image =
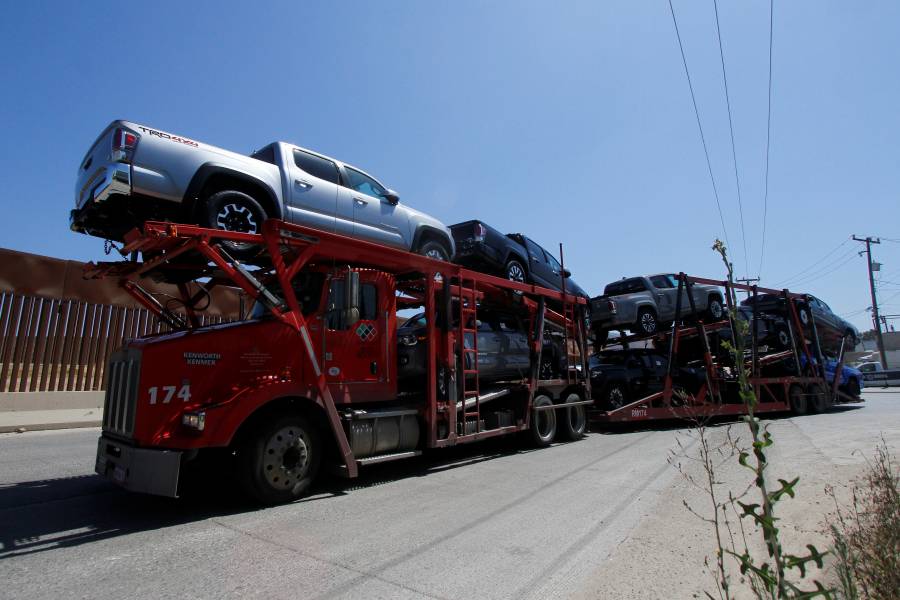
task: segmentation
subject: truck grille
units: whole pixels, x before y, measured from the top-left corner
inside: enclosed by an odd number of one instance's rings
[[[118,351],[112,355],[109,363],[103,417],[103,430],[109,432],[125,436],[133,436],[136,411],[138,385],[140,377],[140,364],[141,354],[139,350],[126,348]]]

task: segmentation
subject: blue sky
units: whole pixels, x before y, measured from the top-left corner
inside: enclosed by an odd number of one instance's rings
[[[278,138],[311,147],[366,169],[400,192],[402,200],[449,223],[477,217],[503,230],[524,232],[552,250],[562,241],[575,279],[592,294],[620,276],[671,270],[719,278],[724,272],[710,246],[722,233],[667,1],[445,3],[384,1],[372,2],[269,2],[7,3],[0,29],[0,122],[5,140],[0,150],[4,216],[0,224],[0,246],[79,260],[102,259],[102,241],[67,231],[76,167],[96,135],[113,118],[127,118],[245,153]],[[870,326],[865,262],[852,251],[861,244],[846,241],[852,233],[900,239],[900,76],[900,4],[891,1],[858,3],[784,0],[775,1],[774,84],[766,253],[761,268],[768,62],[768,1],[721,0],[719,9],[733,117],[748,253],[745,262],[712,1],[674,0],[738,275],[762,275],[763,282],[817,294],[864,329]],[[884,267],[881,293],[886,312],[900,313],[900,243],[886,241],[874,249]]]

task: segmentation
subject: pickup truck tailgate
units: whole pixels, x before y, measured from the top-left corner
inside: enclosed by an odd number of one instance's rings
[[[84,158],[79,167],[75,190],[77,208],[82,208],[91,198],[93,190],[101,181],[105,172],[105,168],[109,162],[112,149],[112,135],[117,123],[112,123],[102,132]]]

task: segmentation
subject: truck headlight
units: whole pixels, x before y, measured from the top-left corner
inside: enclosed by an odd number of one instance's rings
[[[182,425],[191,429],[198,431],[203,431],[205,427],[205,411],[198,411],[200,412],[184,413],[182,416]]]

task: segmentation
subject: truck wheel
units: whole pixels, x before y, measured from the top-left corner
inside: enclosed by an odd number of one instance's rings
[[[608,410],[614,410],[620,408],[626,404],[627,394],[624,384],[614,383],[608,387],[604,395],[605,404]]]
[[[562,409],[562,417],[560,425],[560,432],[563,438],[574,441],[582,438],[585,434],[587,427],[587,419],[585,405],[578,405],[566,409]],[[577,394],[572,392],[566,399],[566,403],[575,402],[579,402],[583,399]]]
[[[649,308],[642,308],[639,312],[634,332],[645,335],[654,335],[658,329],[658,324],[655,312]]]
[[[707,313],[710,319],[714,321],[718,321],[722,319],[724,315],[724,309],[721,298],[717,296],[710,296],[708,300]]]
[[[809,309],[805,303],[797,304],[797,309],[798,317],[802,325],[806,327],[810,324],[810,320]]]
[[[531,433],[531,438],[534,444],[541,447],[546,446],[552,443],[556,435],[557,427],[556,410],[534,410],[532,414]],[[533,407],[547,406],[553,404],[551,398],[545,395],[538,395],[533,402]]]
[[[598,327],[593,329],[594,337],[594,346],[595,352],[598,352],[606,343],[609,337],[609,331]]]
[[[787,349],[791,347],[791,339],[790,334],[787,328],[783,326],[778,326],[775,333],[776,343],[779,349]]]
[[[288,502],[298,498],[308,489],[317,474],[321,459],[322,450],[319,433],[306,419],[299,415],[286,415],[273,421],[260,423],[244,442],[238,450],[238,463],[239,477],[243,488],[253,498],[263,504],[274,504]]]
[[[450,258],[449,253],[443,244],[435,240],[429,239],[422,243],[419,247],[417,253],[430,258],[446,262],[449,262]]]
[[[263,223],[267,216],[264,210],[254,198],[242,192],[234,190],[225,190],[212,194],[206,201],[202,218],[202,225],[214,229],[246,233],[261,233]],[[258,253],[258,247],[253,244],[230,241],[224,241],[219,244],[230,254],[239,259],[249,258]]]
[[[809,402],[809,408],[811,413],[821,413],[827,411],[829,407],[829,394],[824,384],[820,383],[813,383],[808,386],[807,391]]]
[[[525,269],[519,261],[515,259],[510,259],[505,266],[504,273],[506,278],[512,281],[523,283],[527,283],[527,278]]]
[[[794,415],[800,416],[806,414],[807,410],[807,397],[802,386],[798,384],[791,384],[788,390],[788,400],[791,411]]]

